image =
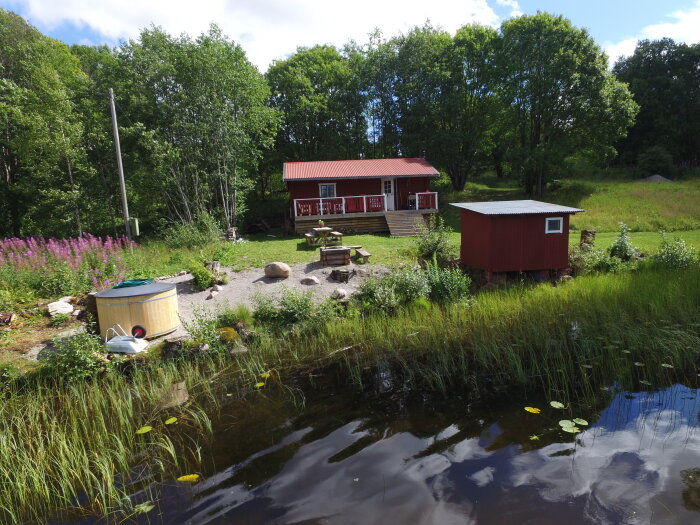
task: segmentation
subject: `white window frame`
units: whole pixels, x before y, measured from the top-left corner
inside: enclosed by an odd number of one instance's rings
[[[563,217],[546,217],[545,220],[545,232],[546,234],[557,233],[563,233]],[[551,221],[552,220],[557,220],[559,221],[559,225],[558,229],[550,229],[549,225],[549,221]]]
[[[318,184],[319,188],[319,197],[322,198],[336,198],[337,196],[336,187],[336,183],[320,183]],[[331,196],[328,195],[324,196],[322,194],[321,186],[332,186],[333,188],[333,195]]]

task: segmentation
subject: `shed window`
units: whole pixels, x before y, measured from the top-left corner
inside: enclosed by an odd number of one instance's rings
[[[563,218],[561,217],[546,218],[545,233],[563,233]]]
[[[330,184],[319,184],[319,194],[321,198],[332,198],[336,196],[336,183]]]

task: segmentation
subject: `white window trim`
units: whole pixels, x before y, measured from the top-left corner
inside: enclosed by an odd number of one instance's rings
[[[336,183],[320,183],[318,184],[319,190],[319,198],[336,198],[337,196],[337,192]],[[333,197],[322,197],[321,194],[321,186],[333,186]]]
[[[545,220],[545,232],[546,234],[557,233],[563,233],[563,217],[546,217]],[[555,220],[559,220],[559,228],[557,229],[549,229],[549,221],[554,219]]]

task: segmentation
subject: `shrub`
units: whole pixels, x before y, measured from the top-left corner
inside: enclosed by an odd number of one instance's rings
[[[653,146],[640,153],[637,159],[639,169],[646,175],[662,174],[668,176],[672,173],[674,168],[673,163],[673,159],[670,153],[664,148],[660,146]]]
[[[234,307],[227,307],[219,312],[216,318],[216,324],[218,328],[227,327],[235,327],[239,326],[247,329],[252,327],[254,323],[254,319],[253,312],[245,305],[240,304]]]
[[[435,260],[426,265],[424,272],[426,277],[429,288],[429,298],[434,301],[439,302],[456,302],[468,296],[471,284],[471,279],[458,268],[441,268]]]
[[[449,235],[453,230],[448,226],[446,226],[442,218],[438,216],[431,216],[426,227],[421,228],[415,242],[419,258],[425,261],[436,259],[439,265],[443,266],[452,261],[456,256],[456,248],[449,243]]]
[[[215,282],[215,277],[211,271],[210,271],[200,262],[192,265],[189,270],[193,276],[195,280],[197,287],[204,290],[212,286]]]
[[[49,324],[50,326],[55,327],[59,326],[67,322],[71,319],[71,315],[69,314],[61,313],[63,314],[57,314],[50,319]]]
[[[310,292],[302,292],[295,289],[291,289],[285,288],[280,298],[269,296],[257,296],[254,300],[256,306],[253,315],[255,320],[260,323],[268,326],[273,329],[279,329],[290,328],[296,325],[301,324],[309,320],[315,315],[316,311]]]
[[[610,248],[610,255],[613,257],[617,257],[623,261],[627,261],[639,255],[639,249],[632,245],[629,227],[625,223],[621,222],[619,224],[619,231],[617,236]]]
[[[401,304],[406,304],[419,298],[428,296],[430,289],[425,273],[418,268],[404,268],[388,275],[384,279],[385,285],[393,289],[396,296]]]
[[[652,260],[655,265],[670,269],[686,269],[692,266],[698,262],[698,256],[696,250],[692,247],[687,245],[683,239],[674,236],[669,240],[663,230],[660,234],[662,239],[659,252],[655,254]]]
[[[591,244],[584,244],[570,249],[569,254],[569,267],[571,268],[573,275],[585,275],[595,273],[600,273],[617,272],[630,270],[636,267],[636,260],[632,259],[625,261],[617,257],[612,256],[603,250],[597,249]]]
[[[46,351],[46,355],[41,359],[46,370],[55,377],[69,381],[84,379],[90,377],[105,364],[100,355],[104,348],[99,337],[91,334],[83,333],[74,336],[53,340],[51,349]]]
[[[425,273],[420,269],[403,269],[379,279],[374,278],[364,281],[355,295],[355,300],[364,311],[381,311],[385,313],[392,313],[399,307],[428,296],[430,289]]]
[[[176,249],[181,248],[193,248],[217,241],[221,234],[221,230],[215,219],[211,215],[204,213],[194,222],[176,225],[171,227],[164,237],[164,241],[168,247]]]

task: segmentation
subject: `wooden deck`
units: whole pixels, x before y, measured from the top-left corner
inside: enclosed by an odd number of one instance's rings
[[[393,236],[412,235],[411,227],[416,220],[437,213],[438,209],[425,209],[423,210],[405,210],[359,213],[300,216],[295,218],[294,227],[296,233],[307,233],[314,227],[318,226],[318,221],[323,220],[325,225],[344,233],[353,232],[370,233],[391,231]],[[387,220],[387,215],[391,216],[389,220],[393,224],[402,225],[394,234]]]

